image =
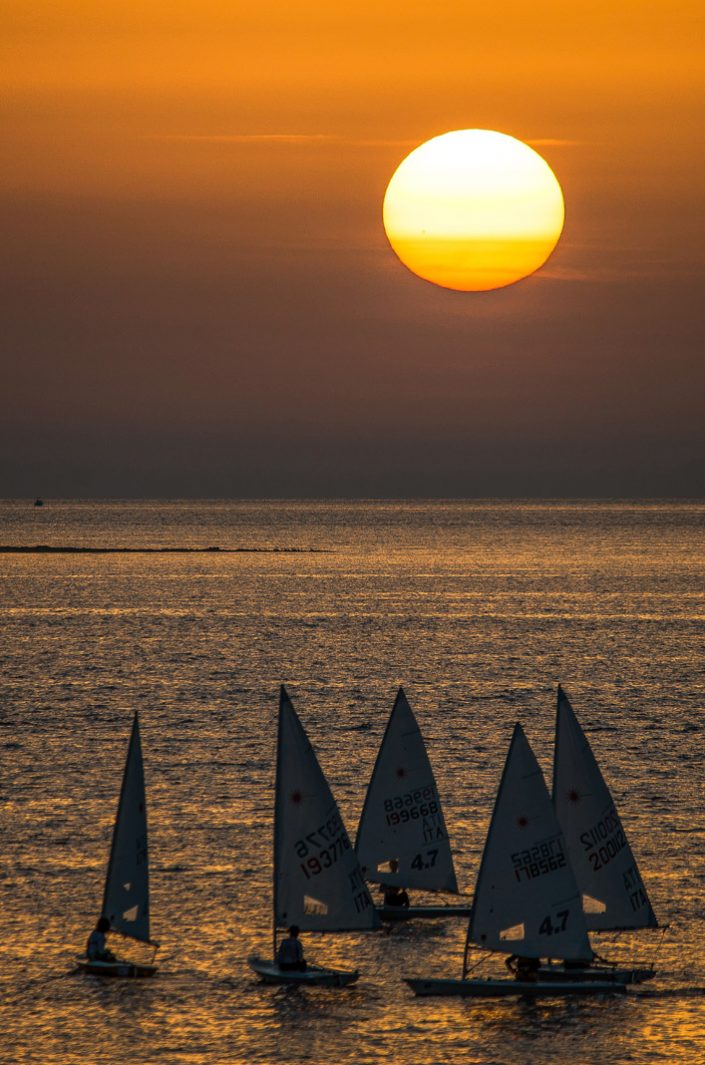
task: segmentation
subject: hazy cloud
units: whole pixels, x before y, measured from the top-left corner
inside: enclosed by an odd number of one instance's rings
[[[525,142],[531,146],[536,147],[574,147],[583,145],[585,142],[577,140],[552,138],[527,138]]]
[[[203,142],[245,144],[259,144],[266,143],[283,145],[320,144],[343,144],[355,147],[415,147],[419,140],[411,139],[360,138],[339,135],[318,133],[302,133],[210,134],[182,133],[184,134],[153,134],[145,139],[184,142]]]

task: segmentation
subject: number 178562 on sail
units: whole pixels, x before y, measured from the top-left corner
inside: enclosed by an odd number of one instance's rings
[[[511,855],[516,879],[521,882],[523,876],[528,880],[549,873],[565,866],[566,860],[560,837],[554,837],[530,848]]]

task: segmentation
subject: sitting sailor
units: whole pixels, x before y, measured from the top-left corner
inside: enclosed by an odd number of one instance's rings
[[[505,964],[509,970],[513,973],[517,981],[528,982],[536,982],[539,977],[539,972],[541,964],[539,959],[514,954],[505,959]]]
[[[404,888],[396,885],[383,885],[379,888],[383,893],[383,902],[384,906],[395,907],[403,907],[408,908],[410,904],[409,896]],[[389,863],[390,873],[397,874],[399,870],[399,864],[397,859],[391,859]]]
[[[88,939],[86,949],[86,954],[89,961],[114,961],[115,957],[106,945],[106,934],[110,929],[110,922],[107,917],[101,916],[98,920],[95,928],[91,933]]]
[[[380,889],[383,893],[383,906],[409,908],[410,902],[408,894],[404,888],[395,886],[383,885]]]
[[[304,956],[303,948],[299,938],[300,928],[296,925],[292,925],[289,929],[289,936],[281,941],[277,954],[277,965],[281,971],[306,971],[307,965]]]

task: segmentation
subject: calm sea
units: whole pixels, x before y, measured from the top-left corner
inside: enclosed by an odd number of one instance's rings
[[[3,1063],[225,1065],[238,1062],[425,1065],[429,1063],[705,1062],[705,504],[639,502],[106,502],[0,503],[0,543],[125,547],[298,548],[299,552],[159,554],[2,554],[0,748],[2,752],[2,856],[0,864],[0,1059]],[[346,991],[272,989],[259,985],[246,966],[247,954],[270,944],[271,835],[277,691],[285,681],[353,834],[397,685],[404,684],[434,761],[462,888],[471,892],[513,723],[520,719],[547,774],[551,764],[556,682],[564,684],[614,792],[658,916],[671,930],[598,943],[603,954],[659,961],[659,977],[621,999],[487,1002],[413,999],[400,975],[459,975],[465,929],[462,922],[432,922],[369,935],[305,936],[308,958],[361,969],[360,983]],[[150,828],[153,936],[161,942],[161,973],[149,982],[104,982],[68,973],[97,916],[132,712],[141,710]]]

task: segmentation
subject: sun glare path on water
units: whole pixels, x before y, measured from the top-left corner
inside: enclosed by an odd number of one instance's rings
[[[557,244],[563,228],[565,212],[561,187],[549,166],[537,152],[516,138],[490,130],[457,130],[433,138],[412,151],[399,166],[388,185],[383,206],[384,227],[391,246],[401,261],[416,275],[443,287],[464,291],[483,291],[507,286],[535,272],[545,263]]]

